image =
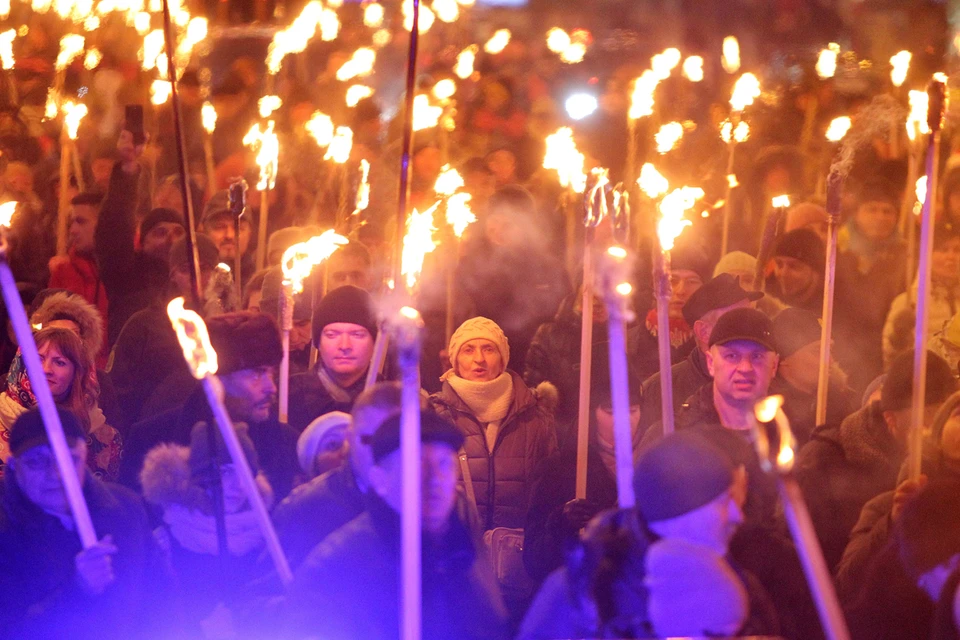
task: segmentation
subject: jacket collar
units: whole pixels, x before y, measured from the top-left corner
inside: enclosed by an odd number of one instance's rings
[[[513,380],[513,398],[509,409],[501,424],[501,429],[518,414],[531,408],[537,404],[537,398],[518,374],[511,369],[507,369]],[[440,401],[451,409],[464,414],[473,415],[470,409],[448,383],[444,381],[439,397]]]

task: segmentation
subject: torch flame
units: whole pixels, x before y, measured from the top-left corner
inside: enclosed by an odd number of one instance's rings
[[[8,201],[0,205],[0,227],[10,228],[13,216],[16,210],[18,203],[17,201]]]
[[[212,346],[206,326],[203,320],[195,311],[184,308],[184,297],[179,297],[170,301],[167,307],[167,313],[176,334],[185,359],[192,375],[199,380],[216,373],[218,369],[218,360],[216,352]]]
[[[732,189],[738,187],[739,183],[735,174],[728,174],[727,177],[728,186]]]
[[[683,68],[683,75],[689,80],[693,82],[700,82],[704,79],[703,64],[703,58],[699,56],[690,56],[684,60],[682,70]]]
[[[76,34],[69,34],[62,37],[60,41],[60,49],[55,64],[56,71],[63,71],[78,56],[82,53],[85,45],[85,40],[84,36]]]
[[[453,23],[460,17],[459,6],[456,0],[434,0],[432,4],[432,9],[438,19],[446,23]]]
[[[584,171],[585,156],[579,152],[574,141],[572,128],[562,127],[556,132],[548,136],[546,140],[546,152],[543,167],[557,171],[560,185],[565,188],[571,187],[576,193],[583,193],[586,188],[587,175]]]
[[[348,161],[352,150],[353,140],[353,133],[351,128],[346,126],[338,126],[331,140],[324,158],[325,160],[330,159],[337,164],[343,164]]]
[[[375,29],[379,28],[383,23],[385,11],[382,5],[378,3],[369,3],[364,9],[364,13],[363,18],[365,26]]]
[[[190,56],[195,45],[204,40],[208,34],[208,22],[206,18],[200,17],[196,17],[189,20],[184,37],[176,47],[175,57],[178,62],[178,68],[184,68],[189,61]]]
[[[479,50],[478,45],[471,45],[463,50],[458,54],[454,68],[454,72],[460,79],[468,79],[474,72],[475,57]]]
[[[666,194],[669,189],[669,183],[665,177],[659,172],[653,164],[649,163],[645,163],[641,169],[640,175],[637,181],[638,185],[641,189],[649,198],[654,199],[658,198]]]
[[[673,69],[677,67],[681,60],[681,52],[676,48],[669,48],[651,58],[651,69],[658,80],[664,80],[669,77]]]
[[[921,204],[925,202],[927,193],[927,176],[922,176],[916,181],[915,188],[915,193],[917,200]]]
[[[494,33],[484,46],[484,50],[488,53],[494,55],[502,52],[510,42],[512,35],[508,29],[500,29]]]
[[[365,159],[360,159],[360,165],[361,179],[357,191],[355,203],[355,208],[354,215],[367,209],[369,205],[370,191],[369,179],[370,163]]]
[[[305,125],[305,129],[315,140],[320,147],[325,147],[329,146],[334,137],[335,129],[332,119],[327,115],[319,111],[315,111],[309,121]]]
[[[252,148],[257,152],[256,161],[260,169],[259,180],[256,188],[259,190],[274,189],[276,180],[278,167],[279,147],[279,141],[274,129],[274,121],[270,120],[262,132],[259,123],[254,124],[242,140],[243,144]]]
[[[548,48],[551,52],[559,54],[571,45],[571,39],[568,33],[561,28],[556,27],[548,30],[546,43]]]
[[[764,423],[770,422],[774,420],[778,411],[782,408],[784,400],[783,395],[773,395],[765,398],[756,403],[754,410],[757,420]]]
[[[172,85],[168,80],[158,79],[152,81],[150,90],[151,96],[151,104],[158,105],[164,104],[169,99],[172,92]]]
[[[726,120],[721,127],[721,137],[724,142],[730,143],[731,139],[737,143],[741,143],[745,141],[749,138],[749,126],[745,121],[741,120],[735,128],[729,120]]]
[[[833,119],[830,123],[826,132],[826,137],[828,141],[837,142],[841,140],[848,132],[852,125],[851,118],[847,116],[842,116]]]
[[[414,97],[413,106],[413,130],[418,131],[434,127],[436,127],[443,112],[443,108],[438,106],[434,106],[430,104],[428,96],[423,93]]]
[[[676,240],[686,227],[691,226],[692,222],[684,218],[685,211],[692,208],[699,199],[705,194],[701,188],[682,187],[672,191],[663,197],[658,207],[661,214],[657,227],[657,232],[662,250],[667,251],[672,250]]]
[[[910,91],[908,95],[910,110],[906,123],[908,137],[912,142],[920,135],[928,134],[930,131],[927,121],[928,102],[929,104],[928,94],[924,91]]]
[[[567,64],[576,64],[583,61],[587,47],[584,42],[574,42],[560,53],[560,57],[561,61]]]
[[[652,70],[645,70],[640,77],[635,80],[628,117],[633,120],[652,115],[654,103],[654,93],[660,81]]]
[[[322,20],[327,22],[328,35],[331,28],[330,17],[323,14],[326,10],[319,0],[311,0],[287,28],[279,31],[275,34],[268,48],[266,63],[269,74],[274,74],[278,73],[284,57],[293,53],[299,53],[305,50],[310,40],[316,33],[321,24]],[[331,11],[334,21],[338,20],[335,12]],[[340,25],[337,21],[337,30]]]
[[[747,106],[752,105],[754,101],[761,93],[758,79],[751,73],[745,73],[735,83],[730,103],[734,111],[742,111]]]
[[[452,79],[446,78],[438,81],[434,86],[432,92],[436,98],[442,101],[449,100],[456,92],[456,84]]]
[[[819,77],[824,79],[831,78],[835,75],[837,64],[837,60],[840,50],[838,43],[830,43],[827,48],[821,50],[816,65],[816,71]]]
[[[282,106],[282,100],[279,96],[273,95],[268,95],[261,97],[258,101],[258,109],[261,118],[267,118],[274,112]]]
[[[12,44],[17,34],[16,30],[11,29],[0,34],[0,65],[5,71],[13,68],[15,60],[12,48]]]
[[[301,293],[303,289],[303,284],[314,268],[330,257],[337,249],[348,243],[348,239],[330,229],[318,236],[315,236],[304,242],[294,244],[285,251],[282,257],[281,264],[285,283],[290,284],[294,293]]]
[[[96,48],[91,48],[86,53],[83,63],[85,69],[92,70],[96,68],[100,63],[103,57],[100,51]]]
[[[462,189],[465,185],[464,180],[456,169],[452,168],[447,164],[442,167],[441,172],[435,183],[434,190],[437,195],[448,197],[453,195],[458,189]]]
[[[478,220],[470,207],[469,202],[473,197],[468,193],[463,192],[454,194],[448,198],[446,208],[446,221],[452,228],[456,237],[461,238],[467,227]]]
[[[428,7],[422,4],[420,6],[418,20],[418,30],[421,34],[429,31],[435,20],[435,13]],[[413,0],[403,0],[402,7],[404,29],[407,31],[412,31],[413,25]]]
[[[336,74],[337,79],[341,81],[346,81],[359,76],[368,76],[373,70],[376,59],[376,52],[371,48],[365,47],[361,47],[354,52],[349,60],[342,65],[338,70]]]
[[[150,70],[157,67],[157,59],[163,51],[165,43],[163,33],[160,29],[156,29],[145,35],[143,41],[143,45],[141,50],[142,58],[142,68],[145,70]]]
[[[781,195],[772,198],[771,203],[774,208],[786,208],[790,207],[791,202],[788,195]]]
[[[912,57],[911,51],[902,50],[890,58],[891,70],[890,75],[892,83],[896,87],[902,86],[906,79]]]
[[[678,122],[671,122],[661,126],[661,127],[654,137],[657,145],[657,150],[661,155],[673,150],[683,136],[684,131],[682,125]]]
[[[740,51],[738,39],[734,36],[728,36],[724,38],[722,46],[722,66],[725,71],[730,74],[736,73],[739,69],[741,64],[740,57]]]
[[[202,107],[201,112],[202,125],[204,129],[208,134],[212,134],[215,130],[217,118],[217,113],[215,108],[210,102],[205,102]]]
[[[349,87],[346,93],[346,105],[351,108],[356,107],[360,100],[367,98],[373,95],[374,91],[371,87],[357,84]]]
[[[414,289],[422,271],[425,255],[433,251],[437,246],[433,239],[433,232],[436,230],[433,225],[433,215],[440,203],[438,202],[422,213],[414,209],[408,218],[403,244],[401,262],[401,273],[406,277],[406,285],[408,289]]]
[[[64,114],[64,126],[69,139],[73,140],[77,139],[79,125],[82,120],[88,113],[88,109],[86,105],[81,103],[77,104],[72,101],[68,101],[61,106]]]

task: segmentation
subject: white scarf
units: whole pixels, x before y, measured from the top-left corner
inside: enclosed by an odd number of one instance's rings
[[[177,542],[187,550],[196,553],[214,555],[218,553],[218,547],[215,520],[213,516],[176,504],[165,507],[163,518]],[[263,547],[264,541],[255,514],[251,509],[235,513],[225,515],[228,552],[235,556],[241,556]]]
[[[513,377],[505,371],[496,378],[490,381],[469,381],[453,374],[448,377],[447,381],[456,393],[464,402],[473,414],[485,427],[485,433],[488,449],[492,452],[495,445],[500,424],[507,414],[513,399]]]

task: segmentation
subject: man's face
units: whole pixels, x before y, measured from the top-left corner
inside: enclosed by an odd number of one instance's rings
[[[220,260],[231,264],[236,259],[237,246],[238,242],[234,222],[230,216],[222,215],[204,223],[203,230],[213,241],[218,249]],[[248,220],[241,219],[239,241],[240,255],[244,255],[248,249],[251,237],[251,227]]]
[[[97,208],[92,205],[73,205],[68,230],[70,245],[78,252],[82,254],[91,254],[94,249],[94,237],[98,216]]]
[[[188,265],[183,265],[175,268],[171,269],[170,279],[181,296],[190,297],[192,289],[192,283]],[[205,265],[201,265],[200,280],[200,285],[201,291],[206,291],[209,282],[213,275],[213,269]]]
[[[325,326],[321,332],[319,350],[320,356],[325,368],[334,375],[342,379],[348,379],[360,375],[368,368],[372,356],[374,341],[372,336],[368,330],[360,325],[349,323],[332,323]]]
[[[456,374],[465,380],[481,382],[493,380],[502,374],[504,370],[502,357],[496,344],[488,339],[476,338],[465,343],[461,346],[456,358],[457,366]]]
[[[960,279],[960,238],[954,237],[935,249],[932,253],[931,267],[932,277],[936,282],[941,283],[947,286],[954,286]]]
[[[877,241],[886,240],[893,232],[897,224],[898,212],[892,203],[884,201],[869,200],[860,204],[855,215],[855,221],[858,228],[868,239]]]
[[[23,452],[13,460],[16,481],[29,500],[41,509],[49,513],[66,515],[70,513],[69,503],[54,455],[49,445],[40,445]],[[86,441],[77,438],[70,446],[70,453],[73,460],[78,480],[82,486],[84,481],[87,453]]]
[[[489,155],[487,161],[487,165],[494,176],[496,184],[501,185],[509,184],[515,180],[516,164],[516,159],[511,151],[503,150],[498,150]]]
[[[782,359],[779,365],[781,375],[797,388],[807,393],[815,393],[818,385],[820,354],[820,341],[818,340],[802,347],[788,357]]]
[[[732,487],[709,503],[675,518],[658,522],[650,523],[650,529],[660,537],[678,539],[709,547],[721,555],[726,555],[729,543],[736,531],[743,521],[743,514]]]
[[[266,421],[269,417],[277,396],[276,378],[277,366],[263,366],[257,368],[240,370],[220,377],[226,392],[226,402],[230,415],[234,420],[258,423]]]
[[[706,355],[709,373],[713,376],[715,389],[731,404],[745,404],[754,402],[767,395],[769,385],[777,370],[778,358],[776,354],[757,343],[747,340],[740,340],[712,346]]]
[[[884,411],[883,416],[890,432],[899,444],[903,447],[907,446],[908,435],[911,427],[912,419],[912,409],[908,408],[896,411]],[[923,423],[924,430],[927,430],[932,425],[934,417],[943,405],[943,402],[929,405],[924,408]]]
[[[369,265],[357,256],[339,256],[335,253],[329,263],[329,290],[342,286],[351,285],[368,291],[372,288],[369,273]]]
[[[430,442],[424,442],[421,448],[421,503],[423,530],[429,533],[442,533],[448,523],[456,502],[456,488],[458,476],[457,453],[445,444]],[[370,470],[371,484],[378,495],[394,509],[399,512],[401,508],[401,488],[400,455],[398,450],[387,456]]]
[[[605,402],[596,407],[594,415],[597,431],[597,436],[599,441],[607,445],[613,445],[615,441],[615,429],[613,409],[610,402]],[[641,416],[641,405],[631,403],[629,415],[631,433],[635,433],[638,427]]]
[[[181,224],[172,222],[162,222],[155,225],[141,240],[144,253],[160,260],[167,261],[169,258],[169,253],[173,243],[185,235],[185,229]]]
[[[312,323],[310,319],[294,321],[290,336],[290,350],[297,351],[305,349],[310,343],[312,339]]]
[[[778,255],[775,259],[775,276],[779,283],[784,296],[793,299],[804,299],[816,289],[821,279],[820,275],[808,265],[795,258]]]
[[[109,184],[109,180],[115,161],[113,158],[95,158],[91,164],[91,169],[95,183],[105,190]]]
[[[678,318],[682,317],[682,308],[693,294],[703,285],[702,277],[692,270],[681,269],[672,271],[670,281],[672,294],[669,306],[670,317]]]

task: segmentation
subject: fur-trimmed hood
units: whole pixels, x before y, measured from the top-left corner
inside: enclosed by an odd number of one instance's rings
[[[212,505],[209,497],[204,489],[192,481],[189,463],[190,448],[184,446],[164,443],[154,448],[146,456],[140,478],[144,497],[149,502],[163,508],[173,505],[179,505],[208,513],[212,513]],[[263,473],[258,473],[255,480],[268,509],[274,501],[273,491]]]
[[[53,320],[68,318],[76,322],[79,327],[81,340],[90,358],[91,362],[95,362],[103,346],[104,336],[104,320],[98,309],[80,296],[67,292],[58,292],[46,298],[30,317],[31,325],[46,325]]]

